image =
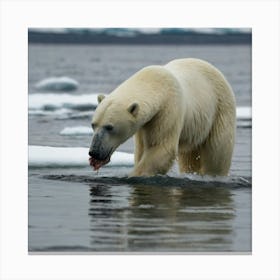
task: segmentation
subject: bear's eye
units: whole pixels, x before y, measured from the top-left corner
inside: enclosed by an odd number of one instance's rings
[[[114,127],[112,126],[114,125],[107,124],[109,125],[105,125],[104,128],[106,131],[112,131]]]

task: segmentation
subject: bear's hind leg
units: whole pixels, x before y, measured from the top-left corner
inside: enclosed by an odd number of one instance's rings
[[[228,175],[231,164],[232,147],[231,143],[221,143],[218,145],[214,145],[209,142],[206,142],[202,148],[201,155],[202,162],[201,163],[201,172],[203,175],[205,174],[213,176],[226,176]]]
[[[201,170],[202,174],[206,174],[214,176],[227,176],[230,169],[233,151],[235,134],[235,130],[234,123],[228,122],[229,129],[225,129],[221,132],[218,133],[217,125],[214,125],[207,140],[205,142],[201,148]]]
[[[198,148],[188,152],[180,145],[182,147],[179,147],[178,160],[179,168],[181,173],[195,173],[200,174],[201,165],[201,161],[200,148]]]

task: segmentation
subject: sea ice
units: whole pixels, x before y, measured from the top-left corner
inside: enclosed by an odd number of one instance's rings
[[[40,146],[36,146],[30,145],[28,149],[29,158],[28,162],[30,167],[60,167],[89,166],[88,158],[89,160],[88,152],[89,148],[79,147],[60,147]],[[110,162],[107,166],[134,166],[134,155],[129,153],[121,152],[116,151],[112,156]]]
[[[73,95],[64,93],[60,94],[50,93],[35,93],[29,95],[29,105],[28,105],[30,110],[37,110],[42,109],[46,110],[49,108],[57,109],[60,108],[83,109],[90,109],[95,110],[97,103],[97,98],[98,94],[91,94]]]
[[[51,77],[42,80],[38,82],[35,86],[37,89],[44,90],[64,91],[71,91],[77,89],[79,85],[79,83],[75,80],[71,78],[67,77]]]
[[[76,127],[65,127],[60,133],[60,135],[91,135],[93,134],[93,132],[92,128],[85,126],[78,126]]]
[[[252,108],[250,107],[237,107],[236,109],[236,113],[237,119],[251,119],[252,117]]]

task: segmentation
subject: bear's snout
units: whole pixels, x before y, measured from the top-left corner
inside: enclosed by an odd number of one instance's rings
[[[101,160],[100,161],[107,159],[110,156],[112,149],[111,149],[105,145],[104,136],[102,132],[98,132],[100,133],[96,133],[93,138],[92,141],[89,151],[89,156],[97,160]]]
[[[97,160],[104,160],[105,157],[100,153],[97,151],[89,151],[89,156]]]
[[[95,141],[96,139],[94,138],[91,145],[89,152],[89,156],[96,159],[97,160],[103,160],[107,155],[104,150],[102,146],[100,141]]]
[[[89,153],[88,153],[90,157],[94,157],[94,155],[93,151],[89,151]]]
[[[90,155],[89,162],[91,166],[92,166],[94,170],[97,170],[104,165],[110,162],[110,158],[112,151],[112,149],[108,149],[108,147],[104,146],[103,136],[102,138],[99,133],[96,133],[93,138],[92,141],[89,151],[89,157]]]

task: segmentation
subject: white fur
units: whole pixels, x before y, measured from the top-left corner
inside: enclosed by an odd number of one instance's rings
[[[109,123],[116,127],[116,133],[104,138],[104,146],[114,150],[124,141],[135,134],[135,166],[131,176],[149,176],[157,174],[165,174],[170,168],[173,162],[177,157],[181,172],[215,175],[227,175],[230,167],[235,137],[235,98],[230,86],[222,74],[214,66],[204,61],[190,58],[174,60],[164,66],[149,66],[144,68],[123,83],[100,103],[92,120],[99,128]],[[139,106],[132,114],[129,110],[130,106],[135,103]]]

